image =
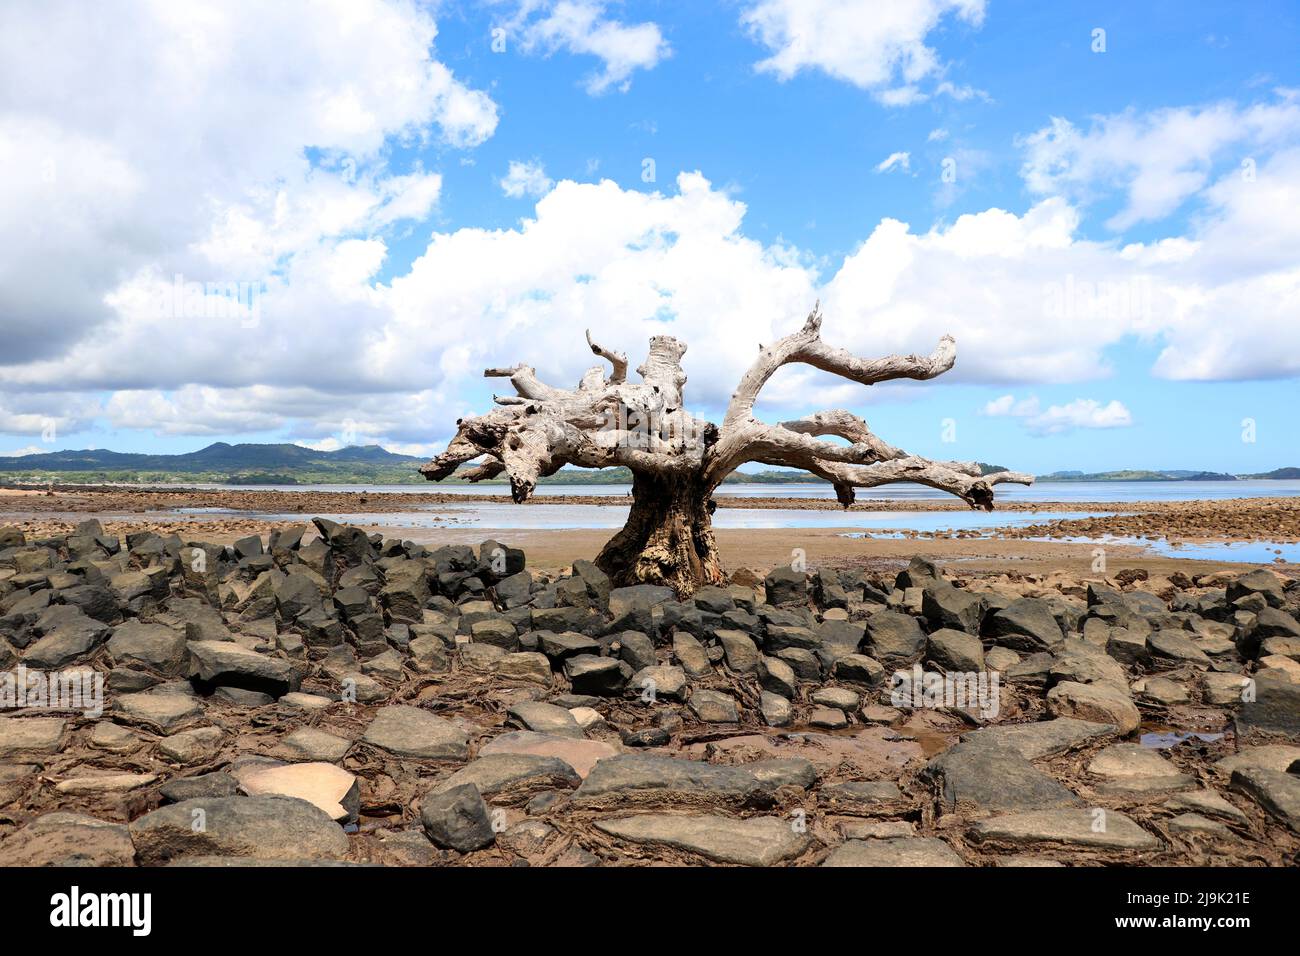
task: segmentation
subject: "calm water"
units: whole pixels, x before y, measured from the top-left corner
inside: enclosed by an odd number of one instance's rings
[[[625,505],[596,506],[567,504],[518,506],[511,503],[467,503],[463,505],[439,505],[405,512],[324,514],[319,516],[341,523],[377,527],[410,528],[477,527],[506,530],[620,529],[625,523],[629,508]],[[1094,513],[1020,512],[856,512],[771,509],[718,509],[713,516],[713,526],[724,529],[783,528],[861,528],[885,532],[995,529],[1073,517],[1098,516]],[[178,514],[242,517],[254,514],[224,509],[179,509]],[[273,521],[304,522],[302,514],[259,515]]]
[[[814,511],[791,509],[719,509],[714,516],[714,526],[721,529],[788,528],[846,529],[844,537],[903,539],[911,532],[975,531],[982,537],[996,538],[998,529],[1035,524],[1066,518],[1097,517],[1104,512],[920,512],[916,511],[872,512]],[[504,531],[516,530],[621,529],[629,509],[621,503],[598,506],[559,503],[518,506],[511,503],[466,503],[462,505],[428,505],[411,511],[382,513],[337,513],[320,515],[340,523],[392,529],[396,532],[447,528]],[[1300,544],[1265,541],[1192,543],[1109,535],[1100,537],[1032,538],[1026,540],[1059,543],[1137,546],[1161,556],[1267,565],[1278,559],[1300,564]],[[168,513],[200,517],[257,517],[294,524],[309,520],[304,514],[267,514],[216,508],[190,508]]]
[[[996,497],[1010,501],[1093,501],[1118,503],[1145,500],[1208,500],[1248,497],[1300,496],[1300,480],[1241,480],[1237,481],[1197,482],[1039,482],[1029,487],[1007,484],[996,486]],[[449,482],[414,485],[260,485],[236,486],[200,484],[186,486],[216,490],[252,490],[411,494],[437,492],[452,494],[496,495],[508,501],[509,490],[503,485],[475,485]],[[725,484],[715,493],[719,496],[824,498],[833,500],[834,492],[830,484],[811,482],[776,485],[758,484]],[[630,495],[629,485],[539,485],[535,492],[536,497],[592,496],[617,497]],[[859,491],[859,498],[911,500],[950,497],[928,487],[901,482]]]

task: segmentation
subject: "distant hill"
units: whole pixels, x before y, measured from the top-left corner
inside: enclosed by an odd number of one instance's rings
[[[135,483],[306,484],[423,484],[417,469],[427,459],[393,453],[378,445],[352,446],[334,451],[318,451],[291,443],[266,444],[218,442],[193,452],[171,455],[156,455],[98,450],[62,451],[0,459],[0,481],[19,482]],[[1060,471],[1038,477],[1038,481],[1233,481],[1239,476],[1192,470],[1124,470],[1098,473]],[[539,483],[567,485],[630,484],[632,477],[628,468],[584,469],[566,467]],[[771,469],[758,472],[734,472],[724,480],[729,484],[786,484],[824,481],[800,470]],[[1300,479],[1300,468],[1290,467],[1243,477],[1261,479]],[[978,462],[982,474],[988,475],[1008,470],[1002,466]],[[502,476],[481,483],[491,486],[507,484]]]
[[[1036,480],[1047,482],[1092,481],[1131,481],[1154,482],[1181,481],[1234,481],[1239,479],[1235,475],[1203,471],[1175,470],[1152,471],[1148,470],[1123,470],[1097,473],[1085,473],[1077,471],[1061,471],[1039,476]]]
[[[291,443],[265,444],[218,442],[194,452],[172,455],[156,455],[98,450],[62,451],[0,459],[0,476],[8,480],[46,480],[88,482],[164,482],[199,481],[234,484],[287,483],[387,483],[422,480],[415,470],[425,459],[392,453],[377,445],[353,446],[334,451],[319,451]]]

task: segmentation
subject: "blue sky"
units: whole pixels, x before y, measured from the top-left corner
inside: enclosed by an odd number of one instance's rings
[[[819,374],[792,373],[759,412],[789,418],[835,402],[864,415],[882,437],[921,455],[988,460],[1034,472],[1168,467],[1247,472],[1300,463],[1294,407],[1300,362],[1294,171],[1300,171],[1300,8],[1294,3],[1035,3],[998,0],[901,0],[885,18],[871,2],[598,3],[584,0],[411,5],[374,2],[347,19],[341,42],[317,10],[267,18],[255,5],[181,5],[167,18],[145,8],[75,31],[42,4],[7,8],[0,151],[31,171],[35,188],[18,177],[0,233],[32,258],[9,263],[0,304],[0,452],[85,447],[184,452],[214,441],[378,442],[413,453],[435,452],[463,413],[487,410],[494,383],[477,377],[482,366],[528,361],[563,385],[589,363],[582,328],[638,359],[648,335],[665,330],[690,343],[688,396],[713,417],[757,343],[793,329],[818,295],[827,309],[823,337],[863,354],[930,349],[940,331],[958,337],[958,368],[928,385],[846,389]],[[244,282],[264,292],[256,323],[141,311],[153,288],[177,273],[201,282]],[[1063,315],[1045,310],[1053,289],[1117,280],[1142,294]],[[140,53],[97,76],[66,68],[85,43],[123,32]],[[57,56],[22,39],[53,36]],[[532,174],[507,189],[510,167]]]

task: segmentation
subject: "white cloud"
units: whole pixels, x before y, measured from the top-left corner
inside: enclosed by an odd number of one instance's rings
[[[927,142],[942,142],[949,138],[949,131],[945,128],[940,127],[932,130],[927,137]]]
[[[504,194],[508,197],[517,199],[527,196],[540,197],[551,189],[553,182],[546,175],[541,162],[510,161],[506,176],[499,181]]]
[[[886,173],[896,169],[900,169],[904,171],[910,170],[910,153],[905,151],[901,151],[892,153],[875,167],[876,173]]]
[[[1117,188],[1126,194],[1127,204],[1106,223],[1117,231],[1167,216],[1209,183],[1215,163],[1229,157],[1234,163],[1254,163],[1250,150],[1274,151],[1279,145],[1300,140],[1300,104],[1283,98],[1280,102],[1240,108],[1230,102],[1207,106],[1161,109],[1145,113],[1133,111],[1095,118],[1086,131],[1059,117],[1021,141],[1027,155],[1021,172],[1029,189],[1040,194],[1070,196],[1086,202]]]
[[[26,447],[10,450],[0,451],[0,459],[5,457],[12,458],[23,457],[29,455],[48,453],[51,449],[38,446],[26,446]]]
[[[928,35],[947,19],[954,19],[978,28],[983,20],[986,0],[892,0],[888,4],[867,0],[757,0],[743,10],[740,21],[754,39],[773,52],[756,67],[786,81],[804,69],[816,69],[872,93],[883,105],[904,106],[941,93],[965,100],[977,92],[942,80],[945,68],[934,49],[927,44]],[[927,92],[920,84],[932,80],[940,81]]]
[[[625,92],[630,86],[632,74],[637,70],[651,70],[672,53],[657,23],[647,22],[629,25],[605,16],[605,4],[594,0],[521,0],[515,13],[506,23],[507,30],[519,36],[523,52],[548,55],[561,50],[573,54],[596,56],[602,63],[604,69],[587,77],[585,87],[590,94],[597,95],[614,88]]]
[[[203,279],[259,279],[282,265],[282,257],[352,231],[366,232],[429,212],[441,183],[433,174],[393,175],[384,162],[383,147],[393,137],[425,138],[465,147],[483,141],[496,127],[496,106],[484,93],[467,88],[430,55],[437,28],[429,15],[411,4],[373,0],[265,4],[236,2],[91,6],[74,12],[62,4],[4,4],[0,12],[0,207],[0,314],[6,316],[5,353],[9,362],[50,358],[113,318],[104,295],[120,277],[151,269]],[[131,51],[105,61],[103,49]],[[323,158],[316,166],[305,158],[308,148]]]
[[[986,404],[983,414],[995,417],[1013,417],[1022,419],[1025,429],[1036,436],[1064,434],[1077,429],[1105,429],[1131,426],[1132,422],[1131,412],[1117,399],[1104,404],[1092,399],[1077,399],[1064,405],[1052,405],[1043,411],[1036,396],[1017,401],[1013,395],[1008,394]]]
[[[1162,344],[1156,373],[1179,378],[1252,377],[1297,373],[1300,331],[1281,317],[1300,303],[1293,249],[1300,246],[1300,226],[1288,214],[1300,204],[1300,155],[1262,165],[1256,193],[1231,180],[1214,187],[1217,217],[1193,236],[1125,247],[1078,238],[1078,211],[1062,199],[1047,199],[1020,215],[993,208],[920,233],[887,219],[835,271],[821,276],[799,250],[758,242],[743,233],[744,205],[696,173],[682,174],[669,194],[624,190],[613,182],[556,184],[516,229],[437,231],[408,272],[383,285],[372,278],[385,249],[381,240],[339,242],[294,255],[263,298],[260,324],[157,317],[149,279],[130,280],[111,295],[114,320],[52,360],[0,367],[0,392],[32,397],[20,412],[37,417],[107,390],[111,394],[101,414],[114,426],[177,435],[206,435],[287,429],[296,440],[344,439],[426,445],[446,438],[458,416],[487,407],[479,369],[527,360],[549,382],[572,384],[592,362],[582,330],[637,359],[652,334],[676,334],[691,345],[686,358],[691,408],[722,404],[758,346],[796,328],[815,297],[823,300],[826,340],[863,354],[926,351],[946,332],[958,339],[958,364],[944,381],[1056,383],[1108,376],[1106,350],[1133,335]],[[764,394],[764,408],[809,411],[828,406],[855,406],[882,395],[801,367],[781,370]],[[1105,419],[1112,407],[1035,410],[1040,431]]]

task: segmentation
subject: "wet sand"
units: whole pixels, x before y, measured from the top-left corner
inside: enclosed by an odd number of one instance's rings
[[[763,569],[790,562],[793,549],[802,549],[810,566],[895,566],[918,554],[977,572],[1090,571],[1098,545],[1069,539],[1105,537],[1164,538],[1170,541],[1300,541],[1300,498],[1247,498],[1211,501],[1081,502],[1004,502],[998,508],[1005,511],[1079,513],[1081,517],[999,529],[991,536],[983,531],[906,532],[899,538],[847,537],[861,528],[719,529],[715,531],[727,567]],[[457,505],[508,500],[499,495],[475,495],[264,491],[56,487],[53,492],[0,488],[0,525],[14,525],[31,537],[69,534],[82,517],[98,516],[109,535],[145,530],[223,543],[285,525],[284,514],[300,514],[305,524],[313,514],[386,514],[431,505]],[[423,543],[478,543],[489,537],[526,547],[538,566],[563,568],[578,558],[593,558],[613,532],[607,529],[522,530],[478,527],[396,528],[375,524],[366,530]],[[1141,568],[1156,575],[1181,568],[1198,571],[1241,568],[1242,563],[1155,556],[1136,544],[1105,544],[1108,565]],[[949,498],[896,500],[876,499],[855,503],[854,512],[945,512],[966,510],[962,503]],[[801,498],[754,498],[737,496],[717,498],[719,508],[841,510],[833,500]],[[565,496],[562,504],[626,507],[625,497]],[[180,508],[217,509],[240,514],[173,514]],[[531,502],[557,504],[554,497]],[[1275,569],[1295,567],[1278,561]]]

